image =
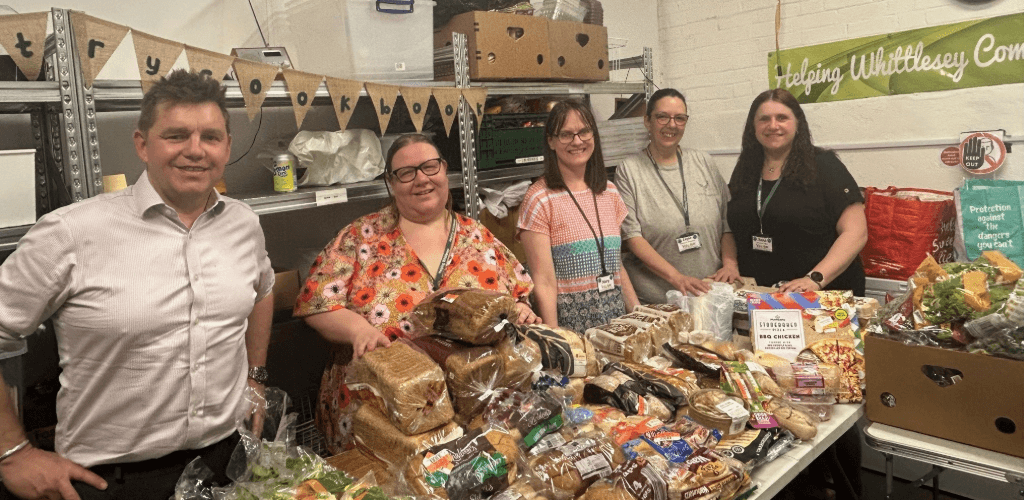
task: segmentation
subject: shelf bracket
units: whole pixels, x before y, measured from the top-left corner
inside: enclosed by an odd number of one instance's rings
[[[472,121],[472,112],[469,104],[463,97],[460,101],[458,116],[459,135],[463,177],[463,187],[466,209],[466,215],[475,219],[479,216],[479,199],[477,194],[475,128]],[[468,51],[466,35],[461,33],[453,33],[455,87],[464,89],[469,87]]]

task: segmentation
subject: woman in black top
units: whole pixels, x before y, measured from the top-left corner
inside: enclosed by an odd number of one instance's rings
[[[773,89],[760,94],[751,104],[742,138],[742,149],[730,181],[731,200],[728,205],[728,222],[734,234],[741,276],[753,276],[759,285],[770,286],[782,281],[787,281],[780,289],[784,292],[814,291],[824,289],[849,289],[859,296],[864,296],[865,278],[858,254],[867,242],[867,227],[862,196],[854,179],[835,153],[813,146],[806,118],[797,100],[785,89]]]

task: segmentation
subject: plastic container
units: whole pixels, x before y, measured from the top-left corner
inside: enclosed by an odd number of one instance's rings
[[[828,394],[834,396],[840,390],[841,371],[838,366],[830,364],[793,363],[772,368],[772,372],[780,387],[789,393],[811,395],[823,395]]]
[[[796,403],[804,407],[812,414],[824,421],[830,420],[833,410],[833,406],[836,402],[834,395],[828,394],[820,394],[816,395],[808,394],[798,394],[788,393],[784,398],[791,402]]]
[[[750,416],[749,407],[743,399],[738,397],[729,395],[719,389],[701,389],[691,393],[688,398],[689,409],[688,414],[693,420],[706,427],[718,429],[722,432],[724,438],[741,433],[746,429],[746,423]]]
[[[546,113],[530,114],[485,115],[479,134],[479,143],[478,168],[482,170],[503,167],[510,167],[543,161],[543,153],[545,145],[544,124],[547,117]]]
[[[577,0],[545,0],[543,4],[540,8],[535,10],[535,15],[541,17],[545,17],[549,19],[561,21],[582,22],[588,11],[587,7],[583,5]]]
[[[287,47],[294,69],[335,77],[366,81],[381,80],[433,80],[433,10],[436,2],[425,0],[291,0],[285,2],[281,10],[271,14],[268,31],[270,44]]]

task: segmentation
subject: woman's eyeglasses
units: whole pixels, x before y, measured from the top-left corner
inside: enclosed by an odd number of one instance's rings
[[[391,171],[391,176],[398,179],[401,183],[407,183],[413,181],[417,175],[417,171],[421,171],[427,176],[431,176],[436,174],[440,171],[442,166],[447,164],[443,158],[435,158],[424,162],[417,166],[403,167]]]
[[[665,114],[659,114],[661,113],[653,115],[655,120],[659,125],[667,125],[670,121],[674,121],[675,125],[679,126],[683,126],[688,122],[689,116],[686,114],[672,116]]]
[[[585,128],[577,132],[562,131],[556,135],[560,143],[567,144],[573,142],[574,138],[578,136],[580,140],[585,142],[591,140],[594,136],[593,130],[589,128]]]

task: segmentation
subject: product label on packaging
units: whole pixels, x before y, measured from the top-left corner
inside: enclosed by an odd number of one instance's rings
[[[575,466],[584,480],[594,477],[604,477],[611,473],[611,465],[604,455],[594,449],[595,454],[583,457],[575,462]]]
[[[802,312],[798,309],[751,309],[750,313],[751,319],[751,337],[755,350],[765,351],[793,362],[805,346],[805,339],[803,327]]]
[[[724,399],[714,407],[719,410],[728,415],[732,422],[729,431],[729,435],[741,432],[751,414],[743,407],[743,405],[734,399]]]
[[[616,480],[622,479],[622,484],[630,495],[636,500],[667,500],[667,486],[665,481],[662,477],[647,461],[644,457],[638,457],[623,465],[615,472]]]

